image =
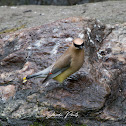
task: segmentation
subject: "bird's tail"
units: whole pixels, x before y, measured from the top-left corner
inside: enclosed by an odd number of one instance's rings
[[[29,75],[23,78],[23,83],[25,83],[28,79],[35,78],[46,78],[50,71],[52,67],[53,66],[49,66],[49,67],[41,71],[31,75]]]

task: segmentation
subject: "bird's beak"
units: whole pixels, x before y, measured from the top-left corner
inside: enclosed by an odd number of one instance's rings
[[[79,49],[83,49],[83,46],[79,46]]]
[[[25,76],[23,79],[23,83],[27,82],[27,80]]]

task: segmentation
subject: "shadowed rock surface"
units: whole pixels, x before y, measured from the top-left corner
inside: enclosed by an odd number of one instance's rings
[[[113,27],[107,26],[94,19],[71,17],[38,27],[28,29],[10,34],[1,34],[0,37],[0,73],[0,121],[2,125],[10,125],[15,126],[32,124],[36,120],[46,124],[47,125],[64,125],[68,122],[79,125],[82,124],[86,124],[90,126],[93,124],[97,125],[112,126],[126,125],[126,112],[125,108],[126,104],[126,80],[126,33],[126,24],[116,25]],[[72,40],[77,37],[83,38],[85,43],[85,61],[83,67],[77,72],[64,81],[63,85],[59,84],[55,81],[51,80],[42,85],[42,78],[34,79],[29,80],[26,84],[22,84],[22,78],[25,76],[44,69],[50,65],[68,48]]]
[[[13,6],[14,5],[30,5],[34,4],[39,5],[73,5],[78,3],[83,0],[10,0],[12,1],[6,0],[7,1],[1,0],[0,2],[0,6],[5,5]],[[91,1],[90,0],[86,0],[86,1],[87,2]],[[84,2],[85,0],[82,2],[86,3]]]
[[[107,1],[111,1],[109,0],[13,0],[9,1],[11,0],[8,0],[4,1],[6,0],[1,0],[0,2],[0,6],[7,5],[7,6],[22,5],[71,5],[82,4],[92,2],[98,2]],[[122,1],[124,0],[119,0]],[[114,0],[110,0],[112,1]]]

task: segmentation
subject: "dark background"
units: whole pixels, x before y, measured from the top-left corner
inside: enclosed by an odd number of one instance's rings
[[[5,5],[9,6],[18,5],[73,5],[87,3],[95,2],[110,1],[116,1],[114,0],[0,0],[0,6],[4,6]],[[119,1],[124,1],[122,0],[121,0]]]

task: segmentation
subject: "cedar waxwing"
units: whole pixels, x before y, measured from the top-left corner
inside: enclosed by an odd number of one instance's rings
[[[84,41],[82,39],[78,38],[77,38],[75,39],[74,39],[71,46],[65,51],[63,55],[60,56],[56,62],[47,68],[42,71],[39,72],[31,75],[27,75],[29,76],[23,78],[24,81],[22,82],[26,82],[28,78],[29,79],[36,77],[40,77],[45,78],[43,82],[43,83],[47,81],[48,80],[54,78],[52,79],[56,80],[61,83],[68,77],[72,74],[79,70],[82,66],[84,61],[84,50],[83,45],[84,47]]]

